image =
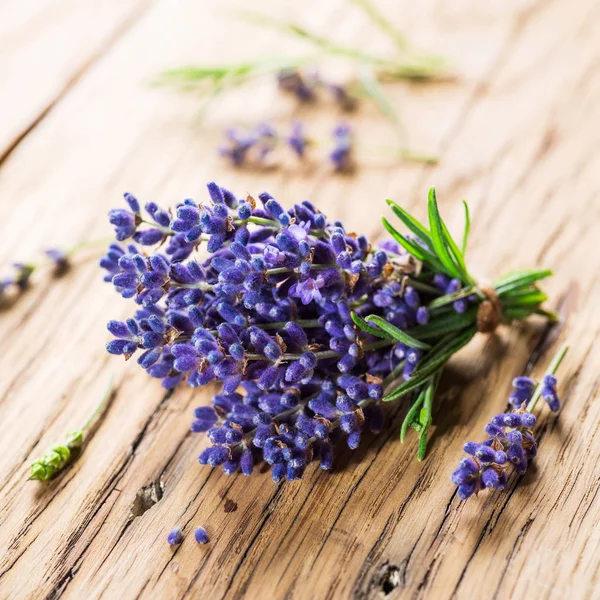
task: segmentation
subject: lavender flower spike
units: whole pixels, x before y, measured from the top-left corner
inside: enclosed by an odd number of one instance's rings
[[[525,474],[529,463],[537,453],[537,444],[532,431],[537,419],[533,412],[540,395],[546,399],[545,394],[558,403],[555,372],[566,354],[568,347],[564,346],[555,357],[542,381],[534,392],[534,381],[525,377],[518,377],[512,382],[515,389],[508,402],[519,407],[510,412],[494,416],[484,429],[489,436],[483,443],[467,442],[464,446],[464,451],[471,457],[462,459],[451,477],[452,481],[458,488],[457,492],[462,501],[486,488],[503,490],[506,484],[509,465],[519,475]]]

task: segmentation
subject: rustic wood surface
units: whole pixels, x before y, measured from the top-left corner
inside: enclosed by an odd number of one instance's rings
[[[193,120],[198,98],[145,85],[160,69],[184,63],[218,61],[301,48],[296,42],[225,19],[220,0],[6,1],[0,4],[0,265],[34,257],[41,249],[110,235],[105,212],[120,203],[123,190],[166,204],[204,194],[203,185],[213,179],[239,192],[268,190],[287,205],[307,197],[351,228],[375,237],[383,235],[379,218],[389,196],[423,217],[427,186],[436,184],[442,210],[453,227],[460,226],[462,197],[471,202],[473,222],[469,261],[478,275],[492,277],[511,269],[549,265],[556,273],[546,286],[564,321],[551,331],[539,320],[479,338],[457,357],[444,378],[429,455],[423,463],[415,461],[415,436],[400,445],[397,434],[406,406],[391,406],[385,432],[365,440],[358,451],[341,453],[331,474],[311,467],[302,481],[275,485],[267,473],[229,477],[196,463],[205,439],[189,432],[191,408],[209,401],[210,390],[177,389],[171,396],[132,365],[105,354],[106,320],[126,316],[129,306],[102,282],[92,249],[58,281],[36,272],[32,287],[0,314],[0,598],[525,598],[598,598],[600,561],[600,402],[600,349],[594,347],[600,324],[600,179],[600,5],[597,0],[411,1],[381,0],[379,4],[417,43],[452,57],[459,79],[433,85],[393,85],[390,90],[410,133],[411,147],[441,155],[438,166],[400,165],[372,156],[355,176],[333,176],[325,165],[299,172],[290,165],[273,172],[232,171],[214,154],[223,124],[309,114],[314,128],[324,136],[338,117],[331,105],[301,112],[266,80],[222,100],[201,126]],[[513,374],[540,373],[561,340],[573,345],[560,376],[565,405],[559,416],[542,418],[541,451],[527,477],[503,492],[461,504],[449,479],[465,439],[477,438],[490,415],[504,407]],[[260,0],[254,7],[298,20],[366,47],[386,47],[380,35],[345,0],[290,2]],[[27,481],[28,464],[68,430],[82,423],[97,402],[113,372],[117,391],[79,460],[49,485]],[[365,107],[353,118],[362,140],[389,143],[387,127],[373,108]],[[175,552],[165,542],[167,531],[178,523],[189,533],[197,523],[207,527],[212,542],[200,548],[190,535]]]

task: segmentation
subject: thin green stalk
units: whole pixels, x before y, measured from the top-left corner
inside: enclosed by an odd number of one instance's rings
[[[113,383],[113,376],[111,375],[109,383],[104,393],[101,401],[91,415],[80,429],[72,431],[67,434],[63,443],[55,444],[51,447],[38,459],[31,464],[29,480],[47,481],[51,479],[71,462],[73,458],[73,451],[81,448],[83,444],[85,435],[93,422],[101,412],[105,410],[114,388]]]

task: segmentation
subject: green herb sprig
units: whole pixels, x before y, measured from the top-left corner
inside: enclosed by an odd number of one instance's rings
[[[431,295],[426,305],[430,315],[428,323],[402,331],[379,315],[360,316],[353,313],[354,323],[365,332],[380,338],[391,340],[420,351],[422,355],[414,371],[403,381],[388,389],[383,401],[390,402],[405,397],[412,397],[412,403],[402,425],[400,437],[403,442],[410,427],[419,435],[418,459],[422,460],[426,453],[428,431],[433,421],[432,414],[435,395],[444,366],[456,352],[467,345],[478,332],[486,333],[494,331],[499,324],[523,319],[535,314],[543,316],[552,322],[557,320],[557,314],[542,308],[547,296],[538,286],[538,282],[552,274],[550,269],[534,269],[515,272],[496,279],[489,287],[481,286],[468,270],[465,258],[470,228],[469,208],[465,202],[465,224],[460,247],[454,240],[440,214],[436,198],[435,189],[431,187],[428,198],[428,225],[422,224],[399,205],[391,200],[387,201],[392,211],[409,231],[409,235],[402,234],[384,217],[383,222],[386,229],[404,250],[416,260],[420,270],[418,279],[407,283],[420,289],[424,296]],[[440,273],[461,282],[459,291],[441,295],[433,283],[434,276]],[[468,298],[471,306],[463,312],[456,312],[451,305],[458,300]]]
[[[81,428],[67,433],[63,442],[51,446],[41,457],[37,459],[31,464],[29,480],[48,481],[54,477],[68,465],[74,459],[74,453],[82,448],[86,437],[93,422],[106,407],[114,389],[112,376],[109,383],[104,393],[101,401],[92,414]]]
[[[258,77],[297,70],[308,66],[317,67],[329,58],[340,59],[350,63],[355,69],[356,77],[346,85],[354,96],[371,100],[384,117],[392,123],[400,141],[402,157],[410,161],[432,162],[432,157],[409,151],[405,132],[394,104],[387,96],[380,82],[403,80],[415,80],[426,81],[453,78],[449,63],[444,57],[416,50],[388,19],[368,0],[347,0],[359,8],[368,18],[393,44],[394,52],[381,54],[365,51],[362,47],[345,44],[315,32],[295,22],[283,20],[249,10],[230,11],[230,16],[256,26],[274,30],[303,41],[313,49],[312,54],[296,56],[266,56],[227,65],[211,64],[170,69],[162,73],[153,83],[160,85],[167,84],[200,91],[204,98],[201,114],[205,112],[209,104],[224,91],[244,84]]]

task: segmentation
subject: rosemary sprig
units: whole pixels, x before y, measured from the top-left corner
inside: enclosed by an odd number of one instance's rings
[[[415,392],[416,396],[402,426],[400,439],[404,440],[409,426],[419,433],[419,460],[425,456],[427,433],[432,421],[432,410],[435,393],[444,366],[456,352],[468,344],[478,332],[486,333],[494,330],[498,324],[524,319],[533,314],[541,315],[552,321],[556,319],[556,315],[542,307],[548,296],[537,287],[539,281],[553,274],[549,269],[525,270],[508,274],[495,280],[489,288],[482,287],[469,272],[465,258],[470,228],[470,217],[468,207],[465,201],[465,224],[460,247],[454,240],[440,214],[434,187],[428,195],[428,224],[424,225],[391,199],[387,201],[393,212],[409,231],[409,235],[402,234],[384,217],[383,224],[396,241],[420,263],[421,274],[419,278],[425,285],[420,293],[431,298],[427,306],[430,316],[429,322],[402,331],[381,316],[371,315],[364,318],[354,314],[354,322],[366,333],[404,345],[421,353],[415,369],[382,399],[387,402],[395,401]],[[456,280],[455,290],[449,293],[431,293],[426,287],[441,275]],[[460,302],[459,309],[452,310]]]

